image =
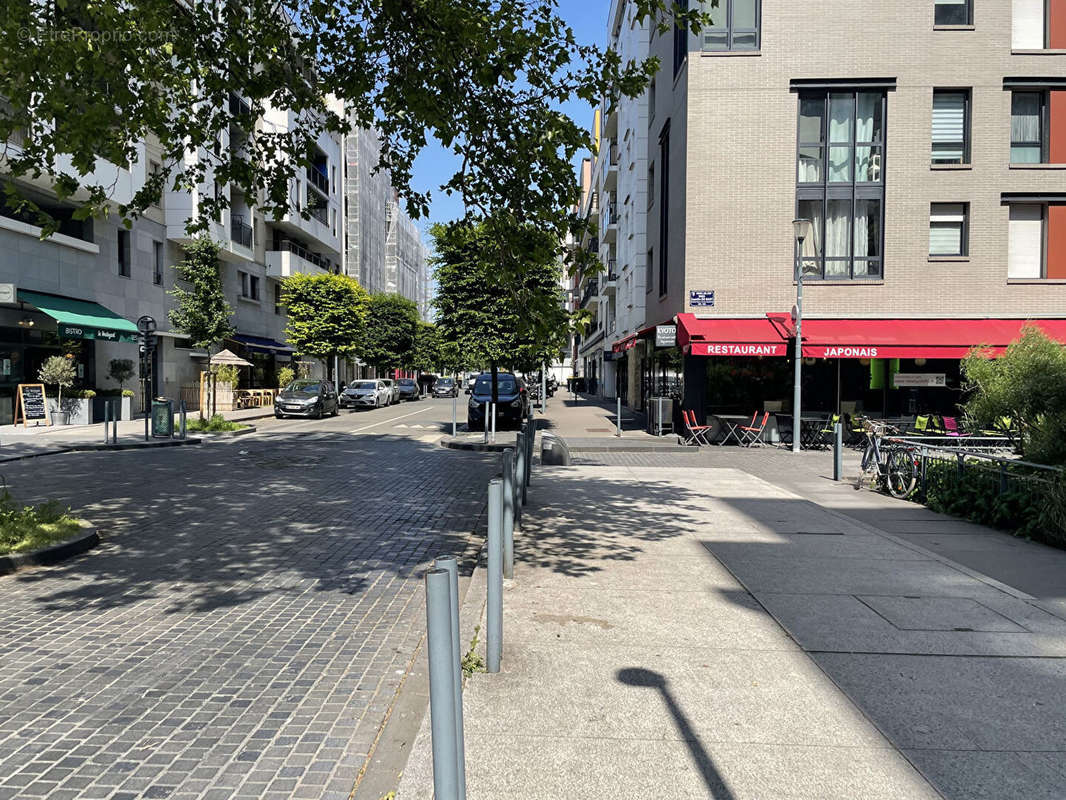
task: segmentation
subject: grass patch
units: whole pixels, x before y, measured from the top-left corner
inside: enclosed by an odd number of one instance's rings
[[[62,507],[56,500],[35,505],[20,506],[5,489],[0,496],[0,554],[31,552],[73,538],[82,530],[79,520],[69,514],[70,509]]]
[[[206,420],[198,418],[187,418],[186,429],[190,432],[205,432],[209,433],[230,432],[240,430],[250,426],[233,421],[227,420],[220,414],[216,414],[210,418]]]

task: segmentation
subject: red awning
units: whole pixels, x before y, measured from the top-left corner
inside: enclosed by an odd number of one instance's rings
[[[618,353],[627,351],[635,346],[637,342],[637,335],[633,334],[613,344],[612,347],[613,352]]]
[[[768,319],[705,318],[701,319],[692,314],[678,314],[678,345],[695,356],[787,356],[788,342]]]
[[[862,319],[804,319],[803,324],[803,356],[818,358],[891,358],[962,359],[976,346],[987,346],[991,355],[999,355],[1012,342],[1018,339],[1025,324],[1036,324],[1051,338],[1066,344],[1066,319],[1028,321],[1001,319],[970,320],[948,319],[904,319],[884,320]],[[790,322],[785,335],[792,333]]]

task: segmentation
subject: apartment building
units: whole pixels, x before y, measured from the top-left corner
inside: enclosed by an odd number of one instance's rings
[[[633,227],[621,215],[617,238],[646,236],[644,327],[631,339],[615,337],[611,350],[641,350],[645,359],[614,362],[639,374],[642,395],[682,393],[684,405],[698,411],[790,408],[796,265],[804,269],[804,391],[807,407],[895,413],[952,409],[959,398],[959,360],[976,344],[1004,348],[1030,319],[1066,341],[1066,6],[1054,0],[829,0],[811,6],[782,0],[720,0],[709,29],[647,35],[648,51],[663,63],[648,100],[645,228]],[[605,111],[603,135],[622,125],[624,103]],[[798,253],[792,221],[810,219],[811,230]]]

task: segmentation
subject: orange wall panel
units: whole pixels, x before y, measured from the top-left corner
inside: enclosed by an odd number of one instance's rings
[[[1050,163],[1066,163],[1066,91],[1051,91],[1049,109],[1050,125],[1049,159]]]
[[[1048,209],[1047,250],[1047,278],[1066,279],[1066,205],[1051,205]]]
[[[1066,0],[1050,0],[1049,13],[1049,47],[1052,49],[1066,49]]]

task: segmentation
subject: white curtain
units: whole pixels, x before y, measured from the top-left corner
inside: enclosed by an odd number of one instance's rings
[[[1043,226],[1043,206],[1036,204],[1014,204],[1010,206],[1009,217],[1008,268],[1008,278],[1042,278]]]
[[[1044,24],[1045,0],[1013,0],[1012,17],[1012,48],[1018,50],[1034,50],[1045,49],[1045,29]]]

